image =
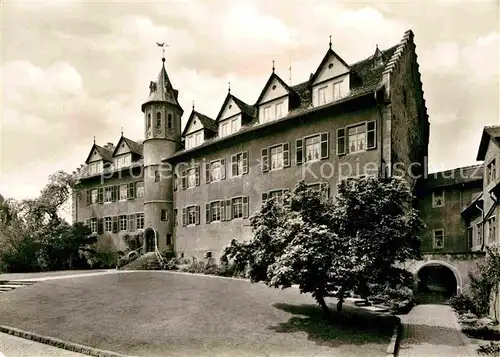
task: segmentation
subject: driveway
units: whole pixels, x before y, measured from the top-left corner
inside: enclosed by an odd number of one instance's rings
[[[403,324],[403,334],[399,351],[399,357],[470,357],[479,355],[475,351],[475,347],[471,344],[469,339],[461,332],[457,317],[453,310],[447,305],[428,304],[415,306],[408,315],[401,316]]]

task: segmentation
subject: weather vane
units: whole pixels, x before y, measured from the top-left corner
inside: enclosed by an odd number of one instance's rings
[[[158,43],[160,42],[156,42],[157,45],[162,48],[162,57],[165,58],[165,47],[169,47],[170,46],[164,43],[166,42]]]

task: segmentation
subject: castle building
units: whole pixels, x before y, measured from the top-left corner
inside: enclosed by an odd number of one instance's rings
[[[335,196],[340,180],[367,175],[402,175],[416,190],[418,180],[427,170],[429,124],[418,66],[413,33],[407,30],[400,42],[384,50],[376,47],[372,56],[348,65],[332,48],[331,42],[322,60],[306,82],[288,85],[275,71],[274,67],[254,104],[248,104],[229,91],[218,112],[212,118],[193,109],[189,115],[186,126],[181,128],[182,109],[178,101],[178,92],[173,86],[163,61],[157,81],[149,84],[149,96],[142,106],[144,126],[143,140],[137,141],[121,136],[115,146],[111,143],[101,146],[94,143],[84,164],[78,171],[80,188],[73,193],[73,221],[86,222],[94,233],[106,237],[117,247],[124,247],[123,236],[143,232],[145,251],[170,249],[180,256],[199,259],[210,257],[219,259],[225,246],[233,239],[244,240],[252,237],[249,217],[260,209],[262,202],[270,198],[279,197],[303,180],[315,188],[328,187],[329,195]]]

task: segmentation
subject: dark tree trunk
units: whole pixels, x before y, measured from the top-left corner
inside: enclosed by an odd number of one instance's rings
[[[344,291],[342,290],[339,292],[337,306],[337,310],[338,314],[341,314],[342,309],[344,300]]]
[[[316,294],[316,299],[323,311],[324,316],[328,323],[330,323],[333,321],[333,317],[332,312],[329,308],[324,299],[324,296],[319,294]]]

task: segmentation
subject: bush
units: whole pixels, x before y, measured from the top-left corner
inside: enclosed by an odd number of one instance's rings
[[[394,314],[404,314],[408,313],[415,304],[415,299],[413,293],[411,289],[405,286],[401,286],[397,288],[385,287],[379,287],[378,294],[374,296],[369,298],[369,300],[378,302],[382,302],[388,306],[390,312]]]
[[[492,357],[500,357],[500,343],[492,342],[491,340],[490,344],[486,345],[479,346],[477,350],[480,355]]]
[[[471,313],[477,316],[477,310],[476,305],[471,296],[467,294],[461,293],[450,298],[449,301],[450,306],[460,315],[465,315],[463,314]]]
[[[162,257],[166,260],[176,259],[176,253],[170,249],[165,249],[167,250],[164,250],[160,253]]]

